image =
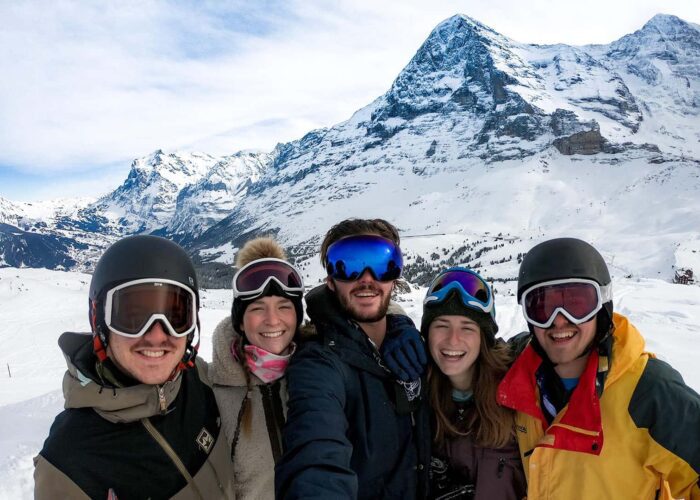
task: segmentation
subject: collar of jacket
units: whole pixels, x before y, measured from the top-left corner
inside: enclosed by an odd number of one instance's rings
[[[214,331],[212,339],[213,351],[212,362],[209,366],[209,375],[212,383],[217,385],[247,387],[245,372],[242,363],[234,359],[231,354],[231,346],[233,342],[238,340],[240,336],[233,328],[231,317],[229,315],[219,323]],[[255,386],[265,384],[259,378],[251,374],[250,381],[251,385]]]
[[[307,312],[318,333],[324,345],[335,352],[339,358],[347,364],[381,377],[389,377],[391,373],[385,366],[378,350],[372,345],[367,336],[358,324],[346,316],[339,303],[334,292],[324,284],[311,290],[306,296]],[[387,315],[388,324],[391,320],[391,316]]]
[[[168,408],[177,397],[183,379],[182,372],[174,379],[159,386],[155,385],[139,384],[127,387],[104,387],[92,368],[96,359],[92,349],[92,334],[65,332],[59,339],[59,344],[67,363],[68,368],[63,380],[63,390],[65,401],[65,408],[92,408],[103,418],[114,423],[131,422],[161,414],[161,396],[165,401]],[[199,365],[202,361],[197,359]]]
[[[644,341],[639,333],[624,316],[615,314],[613,320],[615,326],[610,356],[600,355],[597,350],[592,351],[578,385],[572,394],[568,404],[557,416],[549,427],[539,405],[539,392],[536,382],[536,373],[543,360],[529,344],[517,359],[499,386],[498,399],[500,404],[539,419],[546,431],[538,446],[551,447],[568,450],[599,454],[603,445],[603,434],[599,393],[596,387],[596,380],[603,379],[598,375],[608,372],[604,379],[606,388],[615,382],[644,351]]]

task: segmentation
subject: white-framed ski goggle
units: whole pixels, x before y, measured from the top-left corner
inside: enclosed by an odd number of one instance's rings
[[[551,327],[557,314],[561,314],[573,324],[578,325],[586,322],[593,318],[602,308],[603,304],[612,300],[612,284],[601,286],[593,280],[578,278],[568,278],[548,281],[536,284],[524,291],[520,301],[526,320],[534,326],[545,329]]]
[[[297,269],[288,262],[277,258],[261,258],[247,264],[237,271],[232,280],[232,286],[234,299],[239,298],[246,300],[251,300],[260,296],[272,280],[279,286],[282,291],[294,297],[301,297],[305,289],[301,275]]]
[[[197,327],[197,300],[195,291],[175,280],[147,278],[130,281],[119,285],[109,290],[106,295],[104,310],[105,323],[109,331],[128,338],[137,338],[144,335],[156,321],[160,321],[167,333],[174,337],[184,337],[194,332]]]

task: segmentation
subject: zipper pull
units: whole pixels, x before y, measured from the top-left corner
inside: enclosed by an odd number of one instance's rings
[[[507,461],[503,458],[499,458],[497,474],[497,477],[500,478],[502,477],[506,462]]]
[[[165,414],[167,411],[167,402],[164,394],[164,390],[162,386],[157,386],[158,388],[158,394],[161,414]]]

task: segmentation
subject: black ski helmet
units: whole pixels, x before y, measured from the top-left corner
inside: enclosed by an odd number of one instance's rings
[[[100,258],[92,276],[89,292],[89,316],[95,343],[95,350],[101,360],[104,354],[98,351],[106,349],[108,342],[108,331],[104,317],[104,301],[108,291],[118,285],[129,281],[146,278],[169,279],[185,285],[195,293],[198,311],[200,303],[197,278],[193,263],[183,248],[171,241],[161,237],[149,235],[137,235],[124,238],[111,245]],[[183,362],[187,363],[194,360],[198,346],[192,344],[194,334],[188,338],[188,343]]]
[[[593,280],[601,286],[610,285],[611,280],[608,268],[602,256],[593,246],[586,242],[575,238],[558,238],[542,242],[531,249],[525,256],[520,267],[518,280],[517,299],[520,304],[523,292],[532,286],[546,281],[571,278],[580,278]],[[603,304],[603,308],[597,313],[597,341],[601,341],[609,335],[612,325],[613,305],[611,300]]]

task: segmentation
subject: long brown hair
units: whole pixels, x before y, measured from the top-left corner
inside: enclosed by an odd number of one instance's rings
[[[472,434],[477,445],[492,448],[501,448],[507,445],[513,437],[514,414],[512,410],[498,405],[496,395],[498,385],[507,371],[512,359],[512,355],[508,346],[503,341],[487,341],[483,323],[478,321],[481,340],[479,355],[475,362],[472,387],[474,405],[462,421],[456,421],[457,408],[452,398],[452,385],[448,377],[442,373],[434,360],[430,357],[428,372],[431,405],[435,413],[436,419],[434,442],[439,447],[443,446],[447,438]]]

